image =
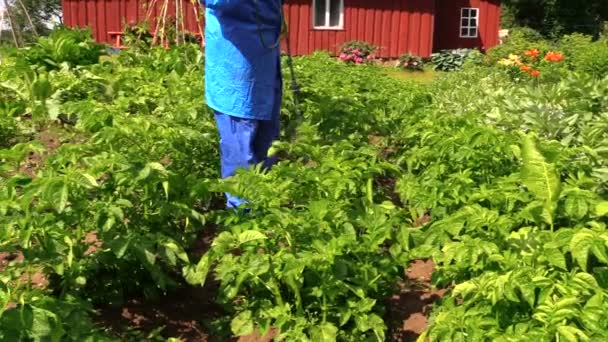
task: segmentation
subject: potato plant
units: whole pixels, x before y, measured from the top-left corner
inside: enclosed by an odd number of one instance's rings
[[[436,266],[432,283],[449,291],[434,308],[422,341],[518,341],[523,337],[536,341],[592,341],[608,339],[608,231],[608,130],[606,81],[583,73],[565,73],[563,78],[513,82],[503,68],[476,66],[425,85],[389,78],[378,65],[349,66],[321,53],[295,59],[295,69],[302,86],[298,118],[286,88],[281,141],[272,146],[281,159],[272,170],[243,170],[228,180],[218,180],[218,138],[212,113],[204,103],[204,54],[195,46],[132,49],[97,60],[97,45],[82,44],[84,60],[66,62],[62,50],[53,49],[54,41],[71,42],[58,33],[32,50],[19,50],[0,71],[0,340],[40,340],[109,341],[121,339],[94,326],[95,308],[102,304],[119,304],[135,295],[155,300],[187,283],[197,286],[218,285],[217,300],[225,310],[233,337],[273,331],[277,341],[387,341],[386,303],[413,259],[432,259]],[[250,200],[251,212],[225,210],[219,205],[226,190]],[[218,228],[208,251],[192,251],[201,233],[212,225]],[[396,180],[394,189],[381,180]]]

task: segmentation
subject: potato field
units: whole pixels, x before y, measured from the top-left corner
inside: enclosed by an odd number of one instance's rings
[[[431,83],[390,76],[386,66],[371,64],[354,65],[323,53],[293,59],[300,88],[298,117],[289,88],[284,90],[281,141],[273,146],[281,161],[268,172],[244,170],[228,180],[219,180],[218,130],[204,95],[204,54],[196,44],[170,48],[134,46],[111,56],[84,31],[59,30],[31,47],[0,54],[0,341],[304,341],[321,342],[344,341],[608,341],[608,82],[593,64],[573,63],[598,47],[586,41],[569,50],[562,46],[508,45],[466,61],[461,71],[438,73]],[[251,201],[250,213],[224,209],[224,192],[228,191]]]

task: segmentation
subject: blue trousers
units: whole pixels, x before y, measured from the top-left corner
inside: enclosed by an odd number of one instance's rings
[[[279,139],[280,129],[280,102],[273,111],[273,114],[270,120],[245,119],[217,112],[215,112],[215,116],[220,136],[221,174],[221,178],[227,178],[234,175],[237,169],[245,168],[262,163],[265,169],[270,168],[276,161],[276,156],[268,157],[267,154],[269,149],[274,141]],[[226,193],[228,208],[236,208],[247,202],[246,200],[239,198],[228,193]]]

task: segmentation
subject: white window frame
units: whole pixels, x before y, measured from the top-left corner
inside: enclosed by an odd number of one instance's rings
[[[325,12],[324,25],[318,26],[316,24],[317,20],[316,15],[317,15],[316,6],[316,0],[312,0],[312,13],[313,11],[312,20],[312,25],[313,29],[318,30],[342,30],[344,26],[344,0],[325,0]],[[329,26],[330,20],[330,11],[331,7],[330,2],[332,1],[339,1],[340,3],[339,12],[339,24],[336,26]]]
[[[473,7],[463,7],[461,9],[459,27],[459,34],[460,38],[479,38],[479,23],[480,9]],[[471,19],[475,19],[476,25],[471,27],[470,23]],[[476,14],[474,17],[470,15],[470,10],[474,10]],[[469,11],[469,15],[465,17],[464,13],[465,9]],[[467,19],[467,25],[463,25],[462,20]],[[475,31],[475,35],[471,35],[470,33],[473,28]],[[467,29],[467,33],[463,35],[463,29]]]

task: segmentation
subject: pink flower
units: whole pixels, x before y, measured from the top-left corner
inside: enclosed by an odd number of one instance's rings
[[[413,62],[413,64],[412,62],[413,66],[417,66],[418,64],[418,62]]]
[[[373,54],[371,54],[367,56],[367,59],[371,59],[369,60],[374,59],[377,57]]]
[[[339,57],[341,60],[345,60],[347,57],[347,55],[343,53],[342,52],[339,56]]]
[[[356,56],[355,61],[357,64],[360,64],[364,61],[363,60],[361,57],[357,57]]]
[[[409,66],[409,62],[405,61],[407,62],[404,62],[404,66],[407,67]]]

